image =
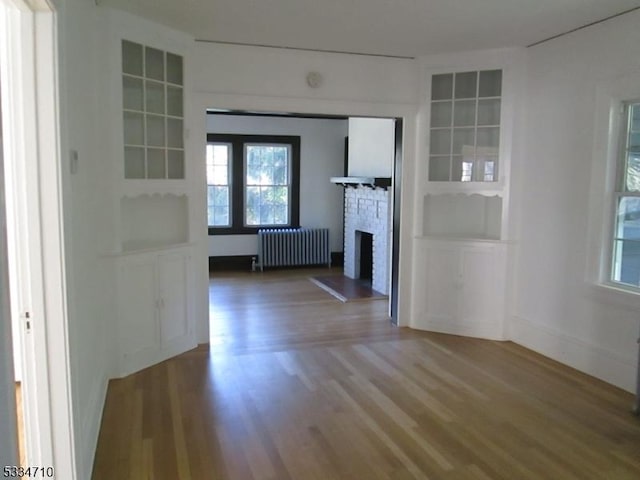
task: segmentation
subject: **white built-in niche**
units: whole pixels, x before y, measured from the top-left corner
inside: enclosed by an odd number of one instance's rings
[[[153,248],[170,247],[188,242],[188,199],[186,195],[158,194],[151,195],[141,195],[134,197],[122,197],[120,203],[121,232],[122,252],[131,252]]]
[[[486,196],[478,194],[469,195],[458,193],[456,194],[448,194],[426,195],[424,199],[424,235],[429,236],[477,239],[499,240],[501,236],[502,216],[502,198],[498,196]]]

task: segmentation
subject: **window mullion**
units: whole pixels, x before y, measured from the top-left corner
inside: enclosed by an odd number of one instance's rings
[[[231,226],[236,229],[240,229],[244,226],[243,219],[244,214],[243,210],[244,202],[244,181],[245,169],[243,160],[244,154],[244,144],[241,139],[235,139],[232,143],[232,170],[231,193]]]

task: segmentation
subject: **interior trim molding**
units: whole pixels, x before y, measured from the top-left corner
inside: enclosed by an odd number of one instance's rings
[[[629,9],[609,16],[586,24],[575,28],[552,36],[533,43],[525,47],[530,48],[561,37],[568,35],[575,32],[607,21],[627,14],[640,9],[640,6]]]
[[[97,448],[102,418],[106,401],[109,379],[106,374],[96,382],[95,382],[90,395],[88,405],[82,423],[80,435],[82,439],[81,446],[83,453],[80,457],[80,461],[79,470],[83,476],[82,478],[90,478],[93,467],[94,459]]]
[[[279,49],[299,51],[304,51],[322,53],[326,53],[375,57],[413,60],[417,57],[411,56],[405,56],[386,54],[378,54],[359,52],[324,49],[318,49],[265,44],[224,41],[220,40],[195,38],[196,42],[216,44],[226,45],[255,47]]]
[[[279,118],[299,119],[301,118],[306,119],[333,120],[346,121],[350,117],[342,115],[316,114],[303,114],[292,112],[282,113],[284,112],[270,112],[235,110],[207,108],[206,113],[208,115],[222,115],[237,116],[260,117],[274,117]]]

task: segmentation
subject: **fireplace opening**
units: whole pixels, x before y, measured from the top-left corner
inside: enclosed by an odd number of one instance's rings
[[[373,278],[373,234],[360,231],[356,232],[359,249],[359,270],[357,278],[371,282]]]

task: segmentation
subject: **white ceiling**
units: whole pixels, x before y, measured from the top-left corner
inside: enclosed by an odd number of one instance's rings
[[[403,56],[416,56],[435,53],[510,46],[525,46],[581,26],[639,6],[640,0],[99,0],[99,4],[119,8],[171,27],[191,33],[198,39],[205,40],[286,47]]]

